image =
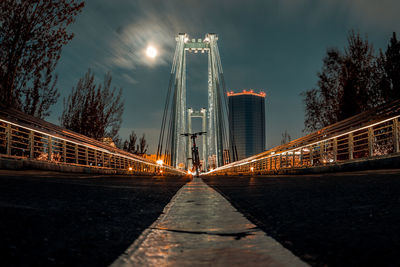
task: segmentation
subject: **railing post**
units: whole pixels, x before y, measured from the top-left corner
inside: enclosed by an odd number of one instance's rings
[[[34,158],[34,132],[32,131],[30,131],[29,136],[29,145],[30,153],[29,158],[32,159]]]
[[[95,162],[95,166],[98,167],[97,161],[98,163],[97,158],[97,150],[94,149],[94,154]]]
[[[300,151],[300,156],[299,161],[301,168],[303,165],[303,148],[301,148]]]
[[[393,135],[394,141],[393,139],[394,147],[394,152],[397,153],[399,152],[399,127],[398,118],[394,118],[393,123]]]
[[[337,160],[337,153],[338,149],[337,144],[338,146],[337,142],[337,138],[334,138],[333,141],[333,159],[336,164]]]
[[[78,164],[79,160],[78,162],[79,154],[78,146],[76,143],[74,147],[75,147],[75,163]]]
[[[313,146],[310,146],[310,150],[309,148],[310,152],[309,155],[310,153],[310,165],[313,166],[314,165],[313,158]]]
[[[353,137],[353,133],[349,133],[348,140],[349,160],[352,160],[353,159],[354,143]]]
[[[293,151],[291,157],[291,168],[294,168],[295,160],[295,151]]]
[[[102,166],[103,167],[105,167],[104,160],[104,153],[102,150],[101,154]]]
[[[85,158],[86,164],[84,165],[89,165],[88,150],[87,146],[86,148],[85,146]]]
[[[289,166],[290,157],[288,153],[289,152],[286,152],[285,161],[286,166],[284,167],[288,168]]]
[[[67,161],[67,157],[66,159],[67,154],[67,150],[66,152],[67,148],[66,142],[64,139],[63,144],[63,162],[66,163]]]
[[[319,164],[322,165],[320,164],[325,164],[326,162],[326,158],[324,156],[325,154],[326,142],[322,142],[321,140],[320,145],[320,158],[319,162],[320,160]]]
[[[292,154],[292,168],[296,167],[295,166],[295,151],[293,151]]]
[[[48,160],[51,161],[52,161],[52,138],[50,135],[48,138]]]
[[[372,157],[373,155],[373,129],[374,128],[370,127],[368,129],[368,153],[369,157]]]
[[[9,124],[7,124],[6,130],[7,146],[7,155],[10,156],[11,154],[11,142],[12,134],[11,130],[12,132],[11,125]]]

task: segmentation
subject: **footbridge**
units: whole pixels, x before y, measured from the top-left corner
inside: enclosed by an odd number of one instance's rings
[[[24,114],[16,109],[0,106],[0,211],[3,216],[0,222],[0,240],[2,264],[6,266],[88,265],[105,266],[279,266],[388,266],[399,265],[400,233],[399,221],[400,163],[400,99],[324,128],[300,138],[239,161],[226,155],[235,151],[227,145],[232,143],[227,117],[225,84],[215,34],[207,34],[204,39],[191,39],[185,34],[179,34],[161,126],[157,155],[166,161],[161,163],[132,154],[105,143]],[[186,106],[186,52],[208,54],[208,108],[195,112]],[[190,143],[181,134],[191,135],[191,117],[202,117],[202,131],[208,131],[202,142],[204,169],[212,169],[199,177],[186,176]],[[341,171],[387,167],[383,170],[346,173]],[[284,175],[289,174],[306,174],[318,172],[336,172],[332,174],[303,175]],[[9,170],[36,169],[64,172],[46,172],[34,170],[16,171]]]
[[[341,171],[343,166],[357,165],[359,169],[379,168],[380,163],[383,168],[387,165],[393,166],[397,164],[397,159],[400,155],[400,99],[393,102],[352,117],[285,144],[275,147],[264,152],[239,161],[233,162],[204,173],[201,175],[256,175],[321,172],[328,172]],[[90,138],[39,119],[32,117],[12,108],[1,108],[0,113],[0,168],[33,168],[74,172],[144,175],[186,175],[186,171],[132,154],[97,140]]]
[[[219,37],[213,33],[207,34],[201,39],[190,39],[188,34],[182,33],[175,38],[177,43],[172,66],[162,121],[157,153],[159,159],[164,158],[163,164],[127,152],[110,145],[25,114],[15,109],[0,106],[0,167],[9,168],[32,167],[45,169],[84,172],[144,175],[185,175],[190,166],[189,160],[191,143],[183,134],[192,132],[191,119],[195,117],[202,117],[202,131],[207,132],[203,137],[201,156],[203,163],[202,169],[207,171],[202,175],[257,175],[291,173],[301,173],[317,171],[341,171],[343,166],[357,165],[366,168],[370,168],[370,162],[378,160],[383,164],[393,161],[399,154],[399,132],[400,100],[393,101],[324,128],[283,145],[277,146],[257,155],[235,162],[234,144],[228,120],[227,94],[217,42]],[[186,107],[186,53],[208,54],[208,108],[198,112]]]

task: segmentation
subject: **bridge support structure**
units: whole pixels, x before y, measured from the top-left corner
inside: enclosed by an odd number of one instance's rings
[[[176,47],[171,70],[166,102],[164,110],[157,153],[158,157],[165,154],[170,160],[169,164],[177,168],[188,168],[187,156],[189,152],[188,148],[190,141],[181,134],[186,133],[190,130],[188,126],[189,123],[188,110],[186,106],[186,53],[191,52],[195,53],[208,54],[208,91],[207,122],[207,136],[206,141],[202,144],[206,146],[205,155],[203,151],[203,161],[207,163],[209,158],[215,159],[215,167],[224,165],[223,158],[224,147],[228,148],[228,137],[227,130],[229,127],[227,117],[227,108],[226,91],[221,61],[217,43],[218,39],[217,35],[213,33],[206,34],[204,39],[189,39],[188,35],[184,33],[180,33],[176,38]],[[205,165],[206,169],[211,166]]]

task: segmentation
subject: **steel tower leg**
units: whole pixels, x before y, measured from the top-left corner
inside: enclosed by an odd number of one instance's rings
[[[217,43],[218,37],[214,34],[208,34],[207,37],[209,40],[210,45],[208,59],[209,60],[208,65],[208,112],[209,120],[208,125],[209,125],[208,129],[210,134],[208,139],[209,145],[209,156],[215,157],[215,161],[216,167],[223,166],[223,140],[222,136],[223,128],[223,124],[222,103],[221,96],[222,92],[220,86],[220,75],[222,72],[219,55],[217,47]]]
[[[207,148],[208,147],[207,142],[207,135],[203,135],[202,137],[203,141],[203,149],[202,153],[203,159],[203,164],[202,168],[205,172],[207,169],[207,164],[208,160]],[[203,108],[202,110],[201,108],[202,118],[202,131],[205,132],[207,131],[207,110]]]
[[[189,169],[192,167],[191,160],[188,159],[192,157],[191,147],[192,149],[192,143],[191,138],[188,138],[187,143],[187,149],[186,153],[187,157],[187,168]],[[187,116],[188,120],[187,125],[188,123],[188,133],[193,133],[192,128],[192,115],[193,111],[192,108],[189,108],[187,111]]]
[[[213,158],[210,158],[216,153],[215,148],[215,144],[214,139],[215,135],[214,130],[215,128],[214,99],[213,80],[211,64],[211,52],[209,52],[208,55],[208,111],[207,115],[208,127],[207,135],[208,143],[208,152],[207,156],[208,160]],[[211,166],[207,166],[207,168],[212,168],[213,166],[209,165]],[[207,163],[212,164],[212,160]]]
[[[175,64],[176,64],[175,85],[175,91],[176,93],[174,97],[174,116],[173,123],[174,131],[173,129],[171,144],[172,142],[172,165],[178,168],[180,164],[184,164],[186,167],[186,140],[181,134],[186,132],[186,57],[184,48],[184,44],[186,36],[185,34],[179,34],[177,38],[176,37],[177,43],[176,50],[178,55]]]

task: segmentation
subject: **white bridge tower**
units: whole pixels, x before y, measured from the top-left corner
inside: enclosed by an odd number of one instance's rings
[[[176,38],[176,47],[171,72],[169,85],[161,129],[157,154],[169,159],[169,164],[178,168],[188,168],[187,159],[189,154],[190,142],[187,137],[181,135],[190,131],[188,111],[186,104],[186,53],[190,52],[208,55],[208,107],[204,114],[207,114],[206,118],[207,124],[206,142],[202,142],[206,149],[203,149],[203,160],[205,169],[210,168],[207,164],[209,158],[214,159],[216,167],[224,165],[223,152],[228,149],[228,137],[227,133],[228,125],[226,103],[226,91],[221,62],[217,44],[218,38],[216,34],[210,33],[201,39],[190,39],[187,34],[181,33]],[[168,131],[164,130],[168,127]]]

